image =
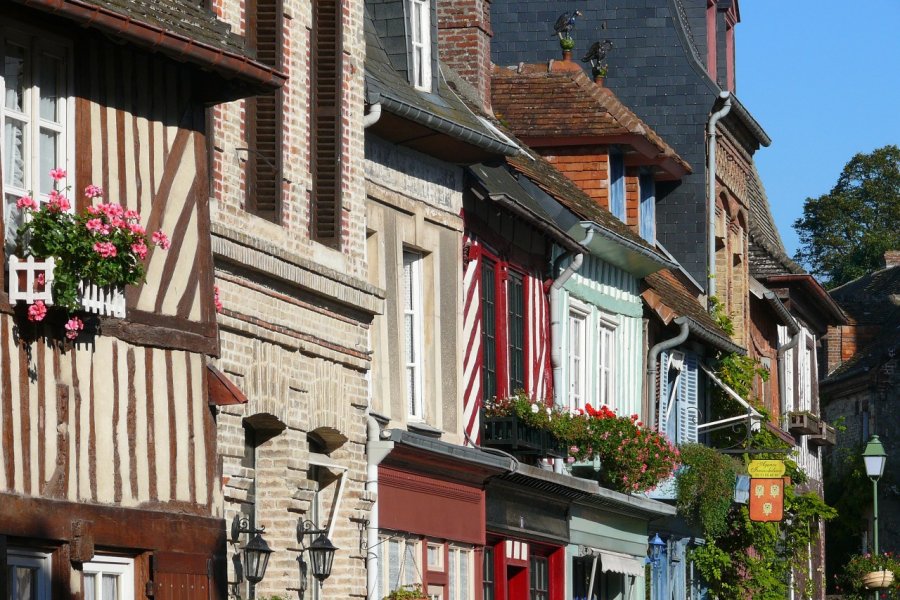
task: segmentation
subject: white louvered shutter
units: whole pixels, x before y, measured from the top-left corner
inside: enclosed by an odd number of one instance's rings
[[[677,407],[678,429],[677,443],[696,443],[698,439],[697,429],[698,421],[699,398],[698,389],[699,382],[698,371],[698,356],[688,351],[685,355],[684,364],[679,382],[679,401]]]

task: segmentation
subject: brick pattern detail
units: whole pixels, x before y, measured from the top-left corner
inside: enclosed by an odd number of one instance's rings
[[[586,194],[600,206],[609,211],[609,165],[608,146],[574,146],[565,148],[545,149],[539,149],[545,159],[570,179]]]
[[[632,227],[635,232],[639,233],[639,208],[640,200],[639,177],[639,170],[634,168],[626,168],[625,185],[626,224]]]
[[[450,0],[438,3],[437,14],[439,32],[438,45],[440,59],[459,74],[467,82],[472,85],[485,112],[491,114],[491,72],[490,47],[492,34],[490,18],[490,0]]]
[[[345,126],[342,141],[340,183],[343,193],[340,251],[329,248],[309,239],[311,185],[309,136],[310,42],[312,2],[284,0],[282,65],[289,78],[283,90],[284,116],[282,139],[284,195],[279,225],[257,217],[245,211],[245,153],[244,102],[234,102],[212,108],[212,174],[211,203],[216,280],[225,309],[219,316],[220,356],[214,364],[248,395],[249,404],[222,408],[217,418],[226,524],[249,503],[255,504],[257,523],[266,526],[266,539],[274,550],[265,578],[256,588],[257,597],[296,597],[298,546],[295,531],[298,518],[311,518],[315,483],[308,479],[310,444],[308,436],[313,430],[336,446],[329,456],[346,467],[342,505],[335,518],[332,542],[340,548],[325,592],[328,597],[363,598],[366,594],[364,553],[360,551],[360,524],[369,518],[372,502],[365,490],[365,409],[367,398],[369,313],[380,311],[381,300],[366,280],[363,114],[363,67],[364,61],[363,2],[342,1],[344,67],[341,111]],[[261,414],[285,424],[285,430],[259,444],[255,470],[244,466],[244,418]],[[236,33],[245,34],[245,0],[212,0],[212,8]],[[333,484],[322,496],[320,526],[328,517],[333,496]],[[229,583],[235,582],[232,560],[246,539],[228,544]]]

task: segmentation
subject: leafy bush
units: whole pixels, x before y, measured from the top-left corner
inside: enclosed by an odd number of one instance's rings
[[[676,476],[677,504],[678,510],[690,523],[700,526],[706,536],[717,537],[725,533],[729,527],[728,518],[732,503],[737,474],[737,465],[734,459],[711,448],[698,444],[686,444],[681,447],[681,459],[683,467]]]

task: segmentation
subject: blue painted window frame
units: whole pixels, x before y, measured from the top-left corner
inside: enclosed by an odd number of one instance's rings
[[[625,190],[625,172],[624,155],[619,149],[613,148],[609,150],[609,204],[610,212],[621,221],[625,223],[626,213]]]
[[[656,214],[655,209],[656,195],[654,178],[650,172],[642,172],[639,177],[640,202],[639,203],[639,234],[643,239],[652,244],[655,243],[656,224],[655,220]]]

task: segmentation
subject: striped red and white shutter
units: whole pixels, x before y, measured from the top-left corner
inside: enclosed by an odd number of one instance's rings
[[[550,315],[548,295],[545,290],[543,282],[539,275],[530,274],[526,275],[526,332],[527,390],[532,397],[542,400],[549,400],[552,396],[552,367],[550,361]]]
[[[463,423],[467,443],[480,444],[480,421],[479,414],[482,398],[482,357],[481,270],[481,257],[480,246],[477,239],[467,234],[464,238],[463,253],[463,291],[464,297],[463,320],[463,338],[465,345],[463,360]]]

